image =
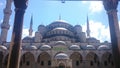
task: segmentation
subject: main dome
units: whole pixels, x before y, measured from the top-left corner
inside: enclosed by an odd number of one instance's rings
[[[72,25],[68,24],[68,22],[63,20],[55,20],[57,21],[53,21],[50,25],[49,24],[47,28],[50,30],[52,30],[58,27],[65,28],[66,28],[66,29],[71,31],[73,27]]]

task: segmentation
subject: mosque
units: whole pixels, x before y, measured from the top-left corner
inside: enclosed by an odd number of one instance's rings
[[[112,55],[111,43],[106,42],[101,43],[100,40],[90,36],[90,32],[89,21],[87,17],[87,28],[86,32],[83,32],[82,29],[81,25],[76,25],[74,26],[70,24],[66,21],[60,19],[52,22],[51,24],[44,26],[46,25],[40,25],[39,24],[38,29],[35,33],[35,35],[36,36],[32,37],[33,28],[32,30],[33,21],[31,16],[31,18],[29,32],[29,36],[26,37],[22,39],[22,43],[20,61],[20,68],[114,68],[114,64],[113,60]],[[7,66],[8,55],[9,53],[10,42],[7,42],[2,45],[0,45],[0,68],[6,68]]]

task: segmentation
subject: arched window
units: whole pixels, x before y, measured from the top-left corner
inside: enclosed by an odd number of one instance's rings
[[[49,59],[48,63],[49,67],[51,65],[51,61]]]
[[[79,66],[79,61],[77,59],[76,63],[76,66]]]

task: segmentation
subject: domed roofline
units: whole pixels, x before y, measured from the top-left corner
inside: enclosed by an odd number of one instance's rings
[[[53,22],[47,26],[48,31],[49,30],[53,30],[54,28],[61,27],[65,28],[71,31],[72,31],[73,26],[69,24],[67,24],[69,23],[63,20],[57,20]]]
[[[55,57],[55,59],[69,59],[68,55],[64,53],[58,53]]]

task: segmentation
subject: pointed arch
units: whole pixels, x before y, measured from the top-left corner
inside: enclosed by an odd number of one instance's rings
[[[43,68],[50,68],[51,66],[51,57],[47,52],[43,52],[38,56],[37,63],[38,67]]]
[[[78,52],[74,52],[70,55],[70,59],[72,59],[72,68],[80,68],[81,66],[82,60],[83,62],[82,55]]]
[[[113,56],[110,52],[106,52],[102,55],[102,59],[101,60],[103,61],[101,61],[103,68],[114,68]]]
[[[34,68],[35,66],[35,59],[34,55],[30,52],[27,52],[21,56],[20,64],[20,68]]]
[[[58,68],[65,68],[65,64],[64,63],[60,63]]]
[[[96,68],[100,66],[100,63],[99,58],[96,53],[92,52],[89,52],[86,56],[86,66],[88,66],[90,68]]]

